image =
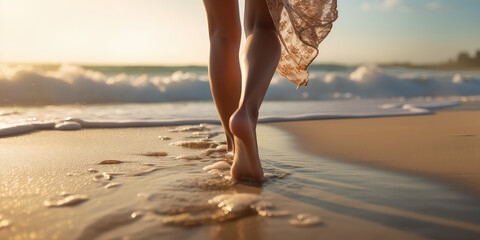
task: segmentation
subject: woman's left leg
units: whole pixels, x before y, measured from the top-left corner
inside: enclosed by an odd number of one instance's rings
[[[237,0],[204,0],[205,9],[207,13],[210,41],[209,76],[212,95],[226,135],[227,141],[228,151],[232,153],[234,149],[233,135],[229,127],[229,119],[238,107],[241,89],[241,72],[239,62],[239,49],[241,37],[241,27]]]

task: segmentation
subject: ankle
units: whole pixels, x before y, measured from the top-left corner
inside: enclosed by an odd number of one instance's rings
[[[233,134],[234,136],[239,137],[251,131],[252,127],[252,122],[251,117],[247,108],[245,107],[239,107],[235,113],[231,116],[229,123],[230,130]]]

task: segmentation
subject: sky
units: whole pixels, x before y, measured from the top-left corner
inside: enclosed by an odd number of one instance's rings
[[[209,45],[205,11],[201,0],[29,0],[0,0],[0,62],[51,63],[69,63],[115,65],[191,65],[205,65],[208,61]],[[339,16],[330,34],[319,47],[320,53],[315,63],[337,63],[344,64],[397,62],[430,63],[441,62],[456,57],[459,51],[468,51],[472,54],[480,48],[480,1],[476,0],[338,0]],[[244,0],[239,0],[242,12]]]

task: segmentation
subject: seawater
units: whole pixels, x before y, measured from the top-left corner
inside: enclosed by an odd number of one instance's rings
[[[160,126],[203,123],[219,123],[212,101],[208,80],[208,74],[206,66],[83,66],[70,64],[52,65],[0,64],[0,137],[10,136],[44,129],[75,130],[87,128]],[[260,122],[332,118],[390,116],[420,114],[428,114],[432,108],[455,106],[463,102],[480,99],[480,73],[476,72],[418,70],[370,65],[349,66],[335,65],[314,65],[310,66],[311,80],[308,87],[295,90],[295,85],[278,75],[274,76],[260,112]]]
[[[77,130],[89,128],[147,127],[206,123],[219,124],[220,122],[213,102],[209,101],[196,102],[150,103],[63,105],[33,106],[0,107],[0,137],[4,137],[26,133],[37,130]],[[397,100],[393,99],[373,100],[303,101],[267,101],[263,103],[260,112],[259,122],[264,123],[269,122],[341,118],[394,116],[430,114],[433,109],[457,106],[462,103],[457,99],[445,99],[441,100],[423,99]]]
[[[156,237],[170,239],[202,237],[223,239],[232,236],[224,226],[231,224],[249,227],[248,237],[255,239],[291,238],[303,233],[310,239],[320,236],[324,227],[330,223],[322,217],[328,211],[344,216],[360,219],[405,232],[434,239],[480,239],[480,203],[478,199],[426,179],[341,163],[295,151],[294,140],[284,132],[261,124],[258,128],[259,146],[266,179],[263,183],[236,182],[228,178],[229,157],[224,155],[224,138],[210,93],[206,67],[123,67],[81,66],[66,64],[60,66],[0,65],[0,173],[0,238],[25,239],[150,239]],[[479,73],[468,72],[444,72],[372,66],[348,66],[319,65],[311,67],[312,79],[309,87],[296,90],[294,85],[279,76],[275,76],[261,109],[259,122],[430,114],[432,109],[457,106],[463,102],[477,100],[480,93]],[[93,135],[92,128],[151,127],[160,126],[160,128],[112,130],[102,129],[104,134]],[[42,130],[60,130],[45,143]],[[187,131],[178,131],[186,124],[196,124]],[[99,164],[106,160],[115,162],[119,164]],[[35,134],[9,137],[40,130]],[[310,228],[298,228],[304,225],[314,225]],[[91,138],[102,138],[97,142]]]
[[[203,101],[212,99],[209,86],[207,68],[203,66],[82,66],[69,64],[55,65],[0,64],[0,105],[32,105],[114,103],[130,103],[190,101]],[[372,65],[349,66],[335,65],[312,65],[309,69],[311,74],[309,86],[295,91],[296,85],[276,74],[273,78],[265,99],[275,101],[302,101],[348,99],[396,98],[470,96],[480,96],[480,72],[415,70],[403,68],[383,67]]]

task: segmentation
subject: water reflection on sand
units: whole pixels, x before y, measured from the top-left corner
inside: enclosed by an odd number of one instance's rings
[[[5,159],[1,174],[2,185],[0,215],[0,222],[8,220],[8,224],[0,228],[0,238],[26,239],[32,235],[39,239],[148,239],[160,237],[166,239],[302,239],[343,239],[354,236],[367,239],[478,239],[480,235],[480,200],[428,180],[354,165],[340,163],[297,151],[292,137],[272,127],[262,125],[258,127],[260,148],[266,179],[263,183],[237,182],[229,178],[229,166],[232,157],[226,155],[222,135],[201,134],[221,131],[217,125],[198,125],[200,126],[98,130],[84,130],[73,132],[42,132],[11,138],[2,139],[0,152]],[[50,209],[41,204],[46,200],[55,203],[67,199],[61,192],[66,192],[72,196],[82,196],[81,201]],[[100,164],[106,160],[116,164]],[[206,135],[201,139],[192,137]]]

